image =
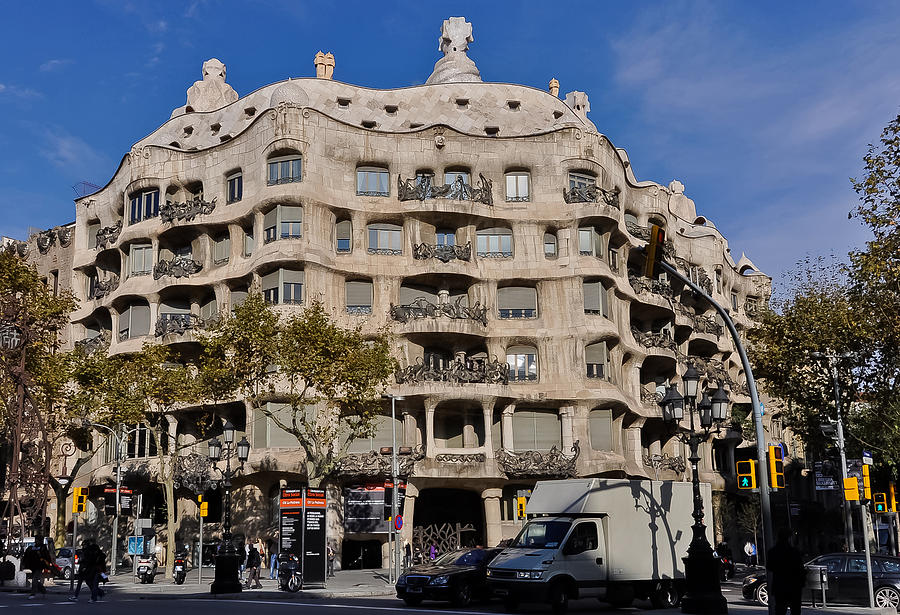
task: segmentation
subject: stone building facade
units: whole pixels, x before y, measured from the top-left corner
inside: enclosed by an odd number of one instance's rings
[[[317,54],[317,77],[280,81],[240,97],[226,82],[224,64],[210,59],[186,100],[162,126],[133,146],[104,188],[76,200],[75,224],[63,227],[69,238],[38,249],[34,237],[28,246],[43,272],[76,293],[81,306],[73,316],[70,341],[125,354],[150,340],[192,350],[194,330],[256,289],[281,310],[298,310],[311,299],[320,299],[345,327],[392,328],[401,367],[388,393],[400,396],[396,426],[407,480],[404,537],[429,536],[459,522],[466,542],[492,545],[518,532],[514,498],[541,478],[564,476],[644,477],[689,480],[684,447],[662,420],[656,401],[691,361],[712,380],[724,382],[735,404],[750,403],[735,345],[714,313],[674,280],[643,278],[643,247],[652,223],[666,227],[668,258],[730,310],[741,331],[768,300],[770,280],[745,257],[734,259],[724,236],[697,209],[678,180],[665,185],[636,178],[625,150],[615,147],[588,118],[589,96],[576,90],[559,99],[556,79],[548,92],[521,85],[485,83],[466,53],[472,26],[456,17],[443,25],[440,59],[426,85],[377,91],[335,81],[333,55]],[[237,530],[255,536],[275,531],[273,503],[279,486],[304,483],[302,453],[273,422],[235,402],[222,411],[252,443],[249,465],[239,483]],[[387,405],[374,439],[357,443],[336,482],[331,532],[346,567],[370,561],[386,534],[345,532],[340,487],[379,484],[387,467],[377,450],[390,444],[390,409]],[[740,432],[726,428],[703,444],[702,478],[721,491],[732,473]],[[97,455],[85,480],[102,481],[110,475],[109,456]],[[171,426],[173,436],[186,443],[193,438],[189,411]],[[179,518],[192,519],[196,508],[187,496],[179,504]],[[150,454],[136,442],[132,457]]]

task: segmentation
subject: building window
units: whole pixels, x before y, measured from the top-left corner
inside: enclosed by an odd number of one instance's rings
[[[609,380],[608,357],[608,351],[606,341],[585,346],[586,375],[589,378]]]
[[[530,175],[526,172],[511,172],[506,174],[506,200],[509,202],[524,202],[530,200]]]
[[[237,288],[230,291],[230,297],[231,307],[232,311],[237,307],[241,305],[246,299],[248,295],[248,290],[245,286],[241,288]]]
[[[596,178],[593,176],[585,173],[573,172],[568,173],[569,185],[570,190],[577,188],[583,188],[590,186],[596,185]]]
[[[144,302],[131,305],[122,312],[119,317],[119,341],[142,336],[148,335],[150,330],[150,306]]]
[[[347,452],[352,453],[367,453],[371,451],[378,451],[383,447],[391,447],[395,434],[398,447],[406,444],[405,433],[402,421],[399,416],[393,424],[390,416],[380,415],[375,415],[373,422],[373,429],[371,435],[367,436],[357,437],[348,445]]]
[[[543,410],[517,409],[513,414],[513,446],[516,451],[522,451],[533,450],[544,451],[561,446],[561,424],[558,412],[554,410]]]
[[[401,226],[393,224],[380,223],[376,224],[370,224],[367,229],[368,231],[368,253],[373,254],[398,255],[402,254],[402,239],[403,231]]]
[[[618,255],[618,250],[611,247],[609,247],[607,251],[608,261],[609,266],[611,271],[618,272],[619,268],[618,263],[619,262]]]
[[[558,253],[557,238],[555,234],[551,233],[544,233],[543,239],[544,253],[546,258],[555,258]]]
[[[715,285],[715,289],[717,293],[722,294],[723,290],[722,279],[722,269],[715,269],[714,271]]]
[[[233,203],[242,200],[242,186],[243,184],[241,172],[227,177],[227,203]]]
[[[466,185],[470,185],[470,175],[468,171],[464,170],[446,170],[444,176],[444,181],[445,185],[451,185],[459,181]]]
[[[252,449],[287,447],[297,447],[298,443],[296,436],[280,428],[270,414],[275,416],[282,424],[291,425],[293,412],[290,405],[267,402],[264,410],[260,408],[253,411],[252,432]]]
[[[138,425],[129,425],[129,431],[133,429],[129,435],[126,446],[126,457],[130,459],[154,457],[157,455],[157,446],[156,441],[149,427],[145,424]],[[108,462],[114,462],[116,458],[115,453],[115,443],[112,437],[108,441],[113,441],[113,445],[110,449],[110,458]]]
[[[157,216],[159,212],[159,189],[152,189],[132,195],[130,202],[130,224],[138,223],[142,220]]]
[[[595,227],[582,227],[578,229],[579,255],[599,257],[603,254],[602,243],[602,237]]]
[[[213,258],[214,264],[223,264],[228,262],[230,257],[230,237],[227,233],[218,237],[214,240],[213,253]]]
[[[609,451],[613,450],[612,417],[612,410],[608,409],[592,409],[589,414],[589,424],[591,447],[594,450]]]
[[[350,253],[352,250],[352,222],[349,220],[343,220],[336,223],[336,253]]]
[[[593,282],[583,281],[584,307],[585,314],[596,314],[609,318],[609,292],[600,281],[591,281]]]
[[[537,359],[537,352],[534,347],[526,346],[513,346],[507,349],[507,362],[509,366],[509,380],[512,382],[536,381],[538,376]]]
[[[510,229],[506,228],[490,228],[477,231],[476,236],[476,249],[478,257],[489,258],[509,258],[513,256],[512,233]]]
[[[270,159],[268,163],[268,172],[267,185],[272,185],[301,182],[302,158],[300,155],[291,155]]]
[[[387,169],[375,167],[362,167],[357,169],[357,195],[366,196],[389,196],[389,175]]]
[[[248,257],[252,255],[254,247],[255,240],[252,227],[249,229],[243,229],[244,233],[243,250],[243,256]]]
[[[345,284],[346,306],[346,311],[351,314],[371,314],[372,310],[373,285],[371,281],[347,281]]]
[[[204,322],[208,322],[214,319],[218,313],[218,306],[214,295],[210,295],[207,300],[201,303],[200,308],[200,319]]]
[[[731,303],[732,307],[735,312],[738,310],[738,297],[737,293],[732,292],[731,295]]]
[[[279,269],[262,277],[261,282],[264,300],[271,305],[281,304],[302,304],[303,297],[304,272],[290,269]]]
[[[298,238],[302,236],[302,207],[291,205],[278,205],[264,215],[264,239],[265,243],[269,243],[278,239],[283,239]]]
[[[130,245],[129,252],[130,276],[134,276],[147,275],[151,273],[153,266],[153,257],[152,246],[147,244]]]
[[[444,229],[439,229],[436,233],[436,246],[456,246],[456,235],[454,230]]]
[[[498,298],[499,318],[506,319],[535,318],[537,315],[537,296],[535,288],[525,287],[505,287],[498,289]]]
[[[97,238],[99,231],[101,227],[99,221],[94,223],[89,223],[87,227],[88,238],[87,245],[89,249],[97,248]]]

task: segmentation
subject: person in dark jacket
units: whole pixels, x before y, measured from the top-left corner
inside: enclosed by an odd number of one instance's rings
[[[257,589],[263,588],[260,582],[260,574],[261,556],[255,545],[250,545],[247,557],[247,576],[246,587]]]
[[[774,601],[775,615],[785,615],[789,606],[793,615],[800,615],[801,609],[801,597],[806,578],[806,571],[802,557],[799,551],[790,544],[791,534],[789,530],[783,528],[779,532],[775,546],[767,552],[766,565],[768,572],[768,587],[770,599]]]

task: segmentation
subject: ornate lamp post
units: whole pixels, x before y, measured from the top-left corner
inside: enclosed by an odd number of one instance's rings
[[[208,455],[213,467],[221,473],[223,478],[224,498],[223,542],[216,555],[214,580],[211,586],[211,594],[240,593],[242,588],[239,577],[239,570],[241,559],[233,543],[231,531],[231,479],[238,469],[242,469],[249,456],[250,444],[244,436],[235,446],[234,441],[235,429],[231,421],[226,421],[223,430],[224,447],[217,437],[208,442]],[[236,456],[241,467],[232,470],[231,459]],[[225,470],[218,468],[216,464],[224,458],[226,462]]]
[[[719,562],[713,555],[713,550],[706,536],[706,528],[703,522],[704,514],[700,485],[698,465],[700,460],[699,444],[707,439],[712,426],[725,420],[729,401],[728,395],[720,383],[710,398],[707,391],[703,392],[701,399],[698,404],[697,398],[701,375],[692,364],[683,375],[684,397],[679,393],[675,384],[669,387],[663,399],[659,402],[664,420],[677,426],[684,417],[685,405],[687,401],[690,424],[689,431],[678,433],[679,439],[689,445],[693,490],[693,535],[685,562],[686,592],[682,602],[682,612],[700,614],[727,614],[727,603],[721,592]],[[695,426],[694,412],[697,413],[702,431],[698,432]]]

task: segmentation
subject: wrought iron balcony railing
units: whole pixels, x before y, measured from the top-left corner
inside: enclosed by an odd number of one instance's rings
[[[202,197],[198,197],[183,203],[167,203],[159,207],[159,215],[162,222],[187,221],[191,221],[199,215],[208,215],[215,209],[216,203],[216,197],[211,201],[205,201]]]
[[[611,190],[607,190],[596,185],[589,185],[581,187],[575,187],[570,190],[563,189],[564,199],[566,203],[601,203],[618,209],[620,206],[619,198],[620,190],[617,186]]]
[[[395,372],[395,381],[399,384],[413,384],[426,382],[477,383],[509,384],[509,367],[507,363],[495,360],[456,357],[450,361],[437,360],[432,355],[427,363],[423,363],[421,357],[416,364],[408,366]]]
[[[510,478],[543,477],[552,477],[567,478],[576,476],[576,462],[580,452],[579,440],[572,444],[570,455],[565,455],[559,447],[554,446],[548,451],[513,451],[503,448],[498,449],[496,453],[497,462],[503,472]]]
[[[85,353],[90,354],[99,350],[104,350],[108,348],[111,340],[111,333],[106,330],[102,330],[99,335],[98,335],[75,342],[75,347],[82,349]]]
[[[188,277],[202,270],[202,263],[187,257],[177,257],[171,260],[166,260],[160,261],[153,267],[153,275],[154,279],[159,279],[166,276],[171,276],[177,278]]]
[[[645,277],[633,275],[629,275],[629,283],[637,294],[641,294],[647,292],[660,295],[667,298],[672,299],[674,295],[671,285],[666,281],[651,279]]]
[[[647,348],[660,348],[673,351],[677,351],[677,345],[669,332],[664,330],[659,332],[642,332],[636,327],[632,326],[631,331],[636,341],[643,346]]]
[[[101,228],[98,231],[96,237],[96,243],[94,247],[98,249],[109,247],[115,244],[122,230],[122,221],[118,221],[115,225]]]
[[[470,261],[472,250],[470,241],[463,245],[437,245],[422,243],[413,245],[413,255],[416,260],[423,260],[433,258],[445,263],[455,259],[466,261]]]
[[[203,326],[203,322],[199,317],[192,314],[168,314],[164,313],[159,316],[155,326],[155,336],[160,337],[167,334],[173,334],[182,335],[190,330],[201,328]]]
[[[479,174],[479,182],[474,187],[467,183],[459,175],[452,183],[439,186],[432,183],[431,177],[422,177],[403,179],[398,175],[398,200],[402,201],[415,200],[424,201],[428,199],[438,199],[467,200],[493,206],[492,189],[492,181]]]
[[[349,305],[345,307],[347,313],[353,315],[368,315],[372,313],[372,305]]]
[[[422,297],[420,297],[408,305],[391,305],[389,314],[392,319],[402,323],[406,323],[414,319],[446,317],[452,319],[471,320],[487,325],[487,307],[477,302],[472,307],[462,304],[462,296],[452,303],[435,304]]]
[[[95,282],[92,287],[89,295],[89,299],[100,299],[108,295],[117,289],[119,285],[119,277],[116,275],[111,275],[108,279]]]

